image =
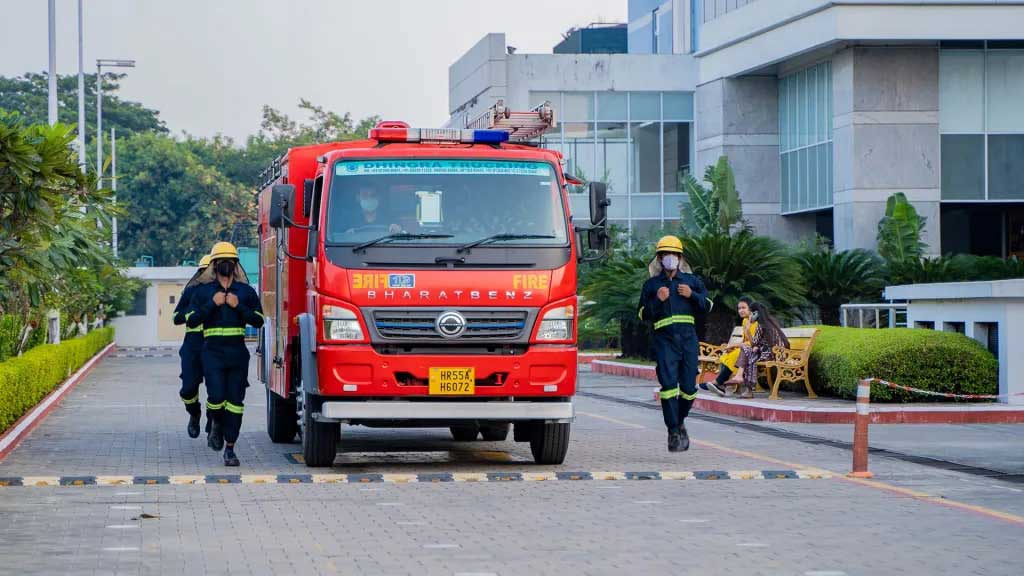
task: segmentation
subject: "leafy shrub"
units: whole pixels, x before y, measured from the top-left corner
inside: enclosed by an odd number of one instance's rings
[[[855,398],[858,381],[866,377],[879,378],[899,384],[939,392],[969,394],[996,394],[998,389],[998,363],[995,357],[975,341],[963,335],[924,329],[867,329],[820,326],[821,332],[813,348],[810,361],[810,376],[815,389],[834,396]],[[936,398],[873,385],[871,393],[871,401],[936,401]]]
[[[82,337],[55,344],[41,345],[19,356],[0,363],[0,430],[5,430],[47,395],[72,373],[113,340],[113,328],[97,329]]]

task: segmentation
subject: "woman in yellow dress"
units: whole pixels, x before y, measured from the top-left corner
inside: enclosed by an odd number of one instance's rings
[[[725,389],[726,383],[733,374],[737,372],[742,344],[750,345],[757,328],[758,323],[750,320],[750,308],[753,303],[752,299],[744,296],[740,298],[737,307],[737,312],[742,321],[742,342],[727,344],[726,351],[719,360],[720,366],[720,371],[715,381],[706,383],[706,388],[721,396],[725,396]]]

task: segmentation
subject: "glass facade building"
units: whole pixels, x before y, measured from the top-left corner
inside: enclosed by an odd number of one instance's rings
[[[780,189],[782,214],[788,214],[829,208],[833,205],[832,84],[831,62],[824,62],[779,79]]]
[[[663,225],[678,222],[681,203],[686,200],[681,183],[682,175],[690,172],[694,153],[692,122],[694,114],[693,92],[530,92],[530,106],[550,101],[558,111],[558,128],[546,136],[541,145],[564,153],[567,172],[584,181],[593,180],[606,182],[612,203],[609,210],[609,222],[641,238]],[[579,190],[571,197],[574,215],[587,214],[587,196]]]

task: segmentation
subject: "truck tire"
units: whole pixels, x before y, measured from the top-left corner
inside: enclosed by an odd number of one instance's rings
[[[570,423],[538,423],[530,442],[531,450],[536,464],[552,465],[563,464],[569,445]]]
[[[319,411],[323,399],[303,391],[302,398],[302,445],[305,464],[309,467],[325,467],[333,465],[337,452],[337,444],[340,433],[340,424],[333,422],[319,422],[313,419],[313,413]]]
[[[267,404],[266,413],[268,434],[273,443],[291,443],[295,438],[298,428],[296,401],[290,399],[286,399],[273,392],[266,388],[267,398]]]
[[[506,440],[510,430],[511,425],[508,423],[503,423],[501,424],[486,425],[481,426],[480,430],[483,440],[488,441],[502,441]]]
[[[463,424],[461,425],[451,426],[450,429],[451,434],[454,440],[462,442],[467,442],[476,440],[481,428],[476,424]]]

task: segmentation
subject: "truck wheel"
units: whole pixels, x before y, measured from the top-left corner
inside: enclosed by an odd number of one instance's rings
[[[340,430],[340,425],[335,422],[319,422],[313,419],[313,413],[319,411],[323,399],[303,391],[302,398],[302,445],[305,464],[310,467],[322,467],[331,466],[335,459]]]
[[[294,440],[298,427],[296,401],[284,398],[266,388],[267,398],[267,405],[266,412],[268,433],[273,443],[290,443]]]
[[[484,441],[504,441],[507,437],[511,426],[508,422],[503,424],[498,424],[481,426],[481,434]]]
[[[462,442],[467,442],[476,440],[480,430],[479,426],[475,424],[465,424],[463,425],[450,426],[450,431],[454,440]]]
[[[570,423],[539,423],[530,441],[531,451],[537,464],[554,465],[563,463],[569,446]]]

